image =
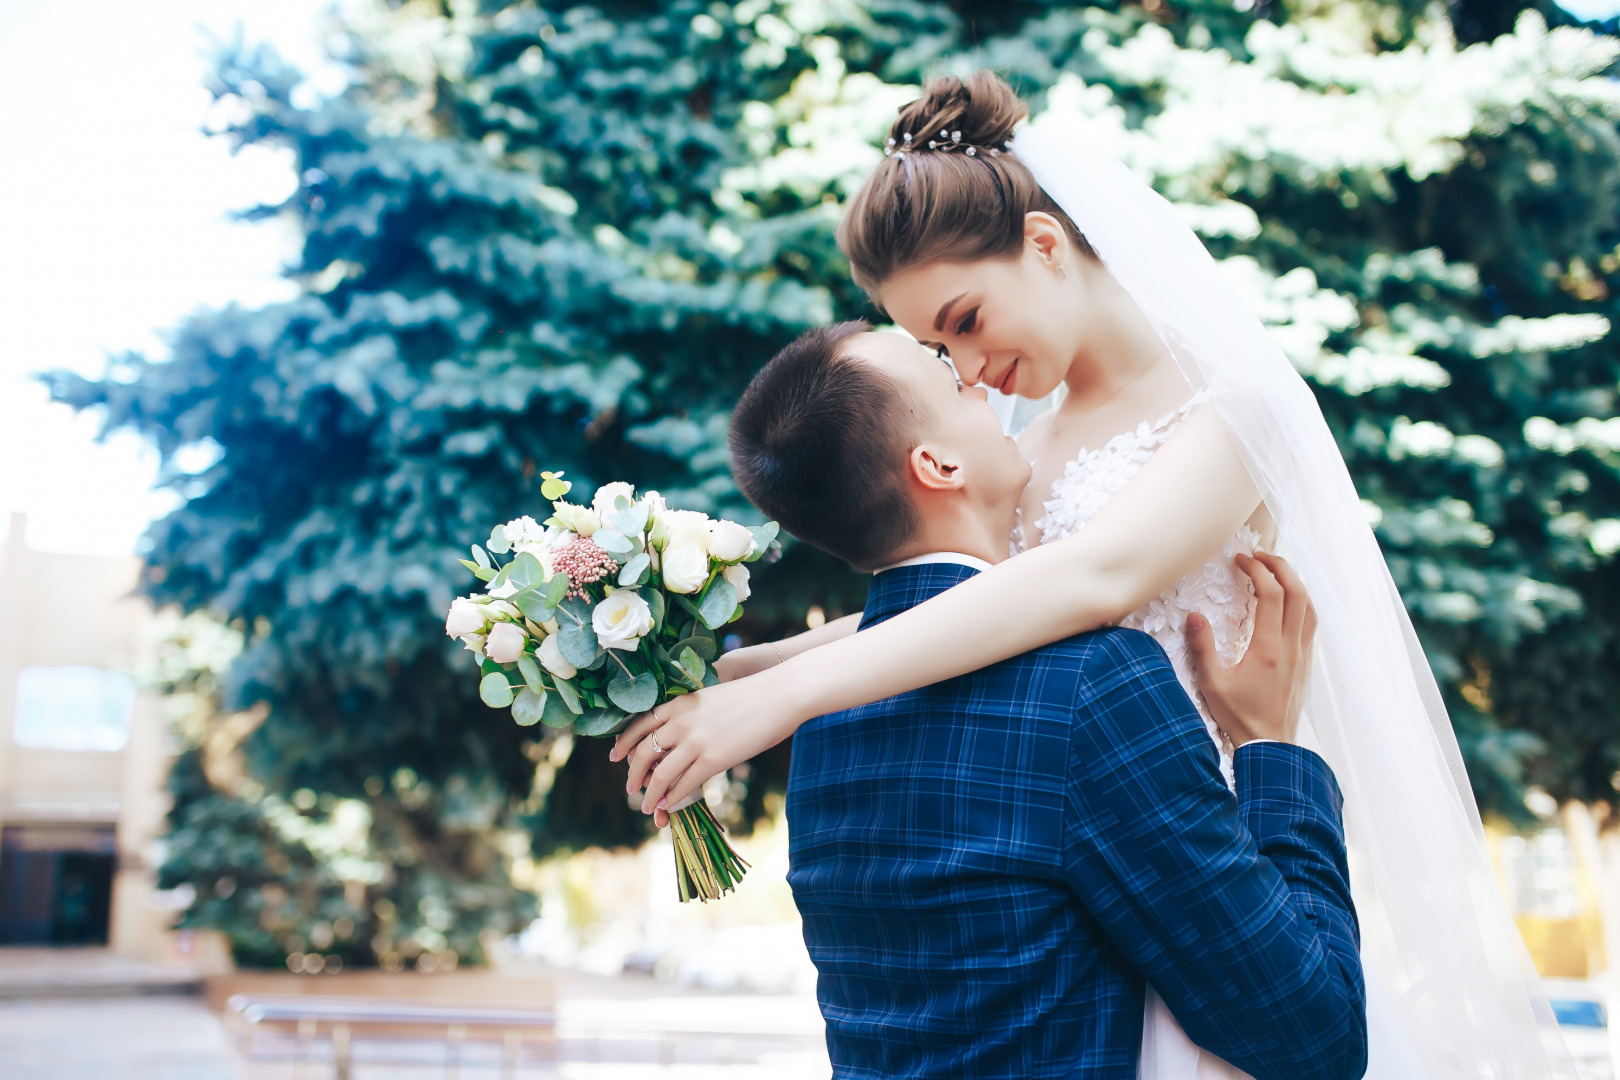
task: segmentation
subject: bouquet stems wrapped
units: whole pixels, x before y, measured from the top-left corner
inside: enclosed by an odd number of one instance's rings
[[[748,566],[771,548],[778,530],[774,522],[757,528],[668,508],[656,491],[639,495],[626,483],[604,484],[588,507],[563,501],[572,486],[558,474],[542,473],[542,495],[552,502],[552,514],[542,523],[526,516],[493,528],[487,542],[462,563],[486,584],[483,592],[455,599],[447,615],[446,632],[462,641],[480,662],[480,698],[492,708],[509,708],[519,726],[541,725],[580,736],[606,737],[616,734],[637,714],[718,681],[711,665],[720,652],[716,632],[739,617],[750,590]],[[680,900],[715,899],[737,886],[747,868],[704,801],[670,815]]]

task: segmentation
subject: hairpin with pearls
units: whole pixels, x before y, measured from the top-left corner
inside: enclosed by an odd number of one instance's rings
[[[981,148],[973,144],[963,144],[961,130],[940,130],[938,137],[927,141],[926,148],[931,151],[941,152],[960,151],[970,157],[976,157],[981,152]],[[885,156],[903,156],[908,151],[918,150],[913,145],[913,135],[905,132],[902,143],[897,143],[893,136],[886,140],[884,151]],[[982,149],[991,157],[998,157],[1001,148],[991,147]]]

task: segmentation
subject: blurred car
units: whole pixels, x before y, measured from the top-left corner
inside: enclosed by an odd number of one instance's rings
[[[1566,1046],[1573,1057],[1581,1080],[1616,1080],[1615,1045],[1609,1022],[1609,990],[1594,983],[1565,979],[1544,979],[1544,985]]]

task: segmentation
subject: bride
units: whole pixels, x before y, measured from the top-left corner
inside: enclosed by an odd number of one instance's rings
[[[1321,621],[1300,741],[1327,759],[1342,786],[1369,995],[1369,1074],[1376,1080],[1519,1080],[1554,1075],[1563,1057],[1554,1026],[1485,855],[1481,825],[1441,697],[1315,398],[1176,212],[1118,162],[1093,150],[1052,114],[1020,127],[1027,110],[1004,81],[984,71],[970,79],[936,78],[893,124],[886,158],[852,201],[838,236],[858,284],[908,333],[948,353],[961,378],[1030,400],[1060,392],[1060,404],[1031,423],[1019,440],[1034,469],[1011,544],[1020,555],[853,639],[854,615],[797,638],[738,651],[723,662],[729,680],[643,717],[620,737],[612,756],[630,759],[630,790],[646,787],[644,811],[677,805],[709,778],[789,736],[804,720],[936,683],[1077,633],[1118,622],[1157,637],[1194,700],[1193,657],[1184,634],[1189,614],[1202,616],[1198,644],[1231,664],[1246,649],[1252,598],[1233,558],[1263,548],[1283,554],[1299,569]],[[1150,989],[1140,1075],[1151,1080],[1193,1080],[1242,1074],[1192,1045]],[[665,755],[659,762],[643,738],[656,729]]]

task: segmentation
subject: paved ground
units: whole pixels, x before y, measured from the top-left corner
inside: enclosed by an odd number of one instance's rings
[[[188,971],[145,963],[117,956],[102,948],[44,948],[0,947],[0,1000],[60,997],[76,998],[109,996],[118,997],[195,992],[201,985],[197,976]]]
[[[0,1080],[328,1080],[333,1074],[326,1045],[316,1044],[313,1062],[299,1066],[295,1039],[263,1038],[252,1056],[241,1055],[200,996],[177,993],[173,980],[138,984],[143,993],[120,994],[116,989],[142,973],[103,953],[0,949],[0,984],[18,991],[0,1002]],[[519,1075],[524,1080],[554,1077],[583,1080],[822,1080],[830,1074],[814,999],[799,995],[723,995],[677,987],[642,976],[603,978],[558,971],[558,1040],[555,1046],[526,1048]],[[356,1040],[353,1080],[416,1080],[457,1075],[441,1042]],[[468,1044],[459,1073],[467,1080],[500,1076],[497,1046]],[[20,997],[27,985],[56,996]],[[76,984],[94,996],[63,997]]]

